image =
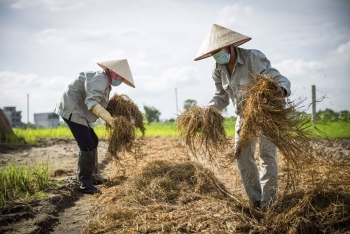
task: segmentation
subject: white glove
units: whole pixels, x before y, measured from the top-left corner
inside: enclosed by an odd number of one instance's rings
[[[113,128],[114,128],[114,124],[113,120],[114,120],[111,116],[109,112],[99,104],[96,104],[96,105],[92,107],[91,111],[96,115],[103,120],[109,125]]]

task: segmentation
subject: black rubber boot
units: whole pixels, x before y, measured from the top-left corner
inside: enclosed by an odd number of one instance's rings
[[[93,185],[92,181],[93,163],[93,151],[80,151],[78,159],[78,178],[81,183],[80,190],[82,193],[87,194],[93,194],[99,192],[99,189]]]
[[[98,173],[98,153],[97,148],[96,148],[92,150],[93,154],[93,169],[92,178],[93,184],[97,185],[102,184],[108,181],[108,179],[106,178],[101,177]]]

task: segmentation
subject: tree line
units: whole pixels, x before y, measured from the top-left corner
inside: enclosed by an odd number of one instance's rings
[[[339,112],[334,111],[331,109],[326,108],[325,110],[320,110],[316,112],[317,120],[322,121],[335,121],[339,120],[350,121],[350,111],[344,110],[343,110]],[[154,107],[146,106],[144,106],[145,116],[146,119],[148,123],[149,124],[153,122],[159,122],[160,118],[161,112]],[[185,111],[192,107],[197,105],[197,101],[192,99],[186,99],[183,104],[183,108]],[[227,109],[226,108],[221,112],[226,114],[227,110]],[[169,119],[168,122],[173,122],[176,120],[174,119]],[[308,114],[306,113],[300,113],[303,114]]]

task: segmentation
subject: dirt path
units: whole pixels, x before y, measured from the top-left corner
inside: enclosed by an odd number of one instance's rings
[[[5,166],[14,163],[17,165],[34,165],[40,163],[47,163],[56,181],[61,181],[58,186],[49,190],[52,194],[49,198],[31,202],[28,204],[19,204],[10,209],[3,212],[0,219],[0,233],[46,233],[50,232],[55,233],[79,233],[84,227],[91,217],[92,204],[95,199],[94,195],[87,195],[81,194],[78,190],[78,185],[75,178],[76,174],[76,166],[78,154],[78,148],[75,141],[70,139],[54,139],[40,142],[42,147],[30,147],[5,145],[1,145],[0,155],[0,166]],[[109,175],[111,168],[104,156],[106,151],[106,141],[101,141],[99,149],[99,167],[103,175]]]

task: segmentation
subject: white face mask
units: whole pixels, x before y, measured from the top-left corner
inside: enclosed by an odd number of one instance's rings
[[[229,62],[230,58],[230,54],[225,51],[227,50],[223,49],[221,51],[213,55],[214,58],[218,64],[227,64]]]

